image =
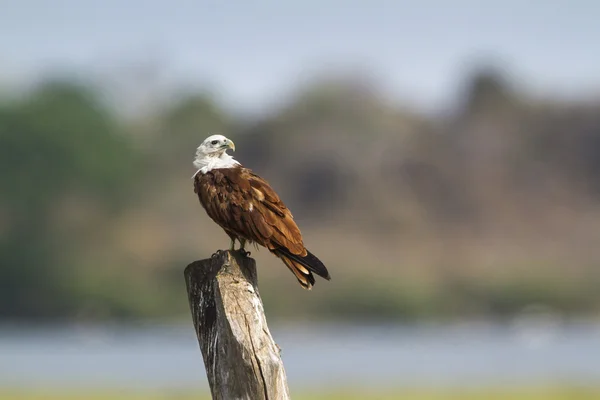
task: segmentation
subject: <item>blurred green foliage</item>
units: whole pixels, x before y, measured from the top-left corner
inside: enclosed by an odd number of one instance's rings
[[[112,210],[124,201],[134,173],[136,155],[113,115],[99,99],[92,89],[67,82],[47,82],[23,98],[3,104],[0,109],[0,207],[2,219],[0,242],[0,317],[53,317],[63,315],[77,307],[68,286],[70,268],[78,268],[63,257],[65,249],[78,240],[77,236],[61,230],[61,215],[55,215],[62,201],[71,195],[90,198],[104,210]]]
[[[311,250],[326,262],[332,273],[332,282],[319,281],[311,294],[301,291],[288,271],[265,252],[259,252],[261,291],[269,315],[288,319],[301,318],[410,320],[422,318],[513,317],[532,304],[542,304],[560,313],[574,315],[600,312],[599,248],[596,240],[600,235],[600,104],[591,100],[568,103],[530,97],[492,70],[484,69],[468,77],[461,93],[446,115],[428,115],[388,102],[373,83],[352,75],[316,81],[260,117],[242,118],[227,112],[207,92],[177,93],[148,112],[124,116],[117,103],[105,100],[103,88],[66,80],[49,80],[24,93],[5,93],[0,104],[0,319],[33,319],[176,318],[188,314],[182,275],[186,263],[205,257],[228,243],[225,235],[204,214],[191,188],[191,161],[197,144],[210,133],[222,132],[236,141],[236,158],[268,179],[293,211]]]

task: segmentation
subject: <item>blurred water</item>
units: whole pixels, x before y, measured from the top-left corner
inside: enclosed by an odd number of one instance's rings
[[[530,326],[526,324],[500,325],[482,323],[476,324],[414,326],[297,325],[272,327],[272,333],[281,347],[290,385],[303,386],[333,386],[351,383],[356,386],[385,385],[460,385],[572,383],[593,385],[600,382],[600,325],[585,324]],[[0,386],[38,386],[42,387],[105,386],[159,388],[205,387],[207,383],[200,351],[191,326],[141,326],[35,328],[21,329],[6,327],[0,328]]]

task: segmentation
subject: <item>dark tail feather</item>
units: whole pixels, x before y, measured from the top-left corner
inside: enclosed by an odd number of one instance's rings
[[[280,247],[272,251],[279,256],[284,256],[294,261],[303,266],[310,271],[325,279],[330,280],[331,278],[327,269],[323,263],[315,256],[311,252],[307,250],[307,255],[303,257],[298,255],[292,254],[287,248]]]
[[[296,277],[298,281],[303,288],[307,290],[311,290],[315,282],[315,279],[312,273],[303,266],[295,261],[281,254],[276,254],[284,263]]]

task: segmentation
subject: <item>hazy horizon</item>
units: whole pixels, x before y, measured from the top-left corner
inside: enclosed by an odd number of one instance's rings
[[[359,2],[330,1],[321,5],[314,1],[281,4],[269,1],[217,3],[213,1],[146,1],[134,0],[127,5],[111,0],[97,4],[87,1],[63,0],[50,7],[40,0],[8,1],[0,17],[0,45],[3,68],[0,81],[10,86],[28,84],[53,70],[124,81],[145,80],[159,87],[196,85],[205,87],[218,95],[226,107],[244,111],[260,110],[320,71],[339,70],[365,71],[384,88],[390,97],[426,109],[434,109],[454,99],[458,82],[474,64],[487,61],[502,68],[528,90],[534,93],[564,97],[592,96],[600,87],[600,53],[593,51],[594,39],[600,37],[600,25],[595,21],[600,13],[600,3],[553,1],[542,7],[513,0],[485,6],[472,0],[447,3],[440,0],[429,0],[406,7],[391,1]]]

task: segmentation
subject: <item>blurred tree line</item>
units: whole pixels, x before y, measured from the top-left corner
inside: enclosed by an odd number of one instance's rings
[[[64,80],[50,80],[25,93],[0,95],[0,318],[28,320],[175,317],[187,314],[181,274],[186,262],[206,256],[229,242],[205,216],[191,189],[191,160],[198,143],[210,133],[221,132],[236,140],[237,158],[269,180],[292,209],[313,248],[332,267],[333,283],[320,283],[310,295],[296,289],[292,277],[275,261],[266,261],[260,277],[267,309],[279,317],[400,318],[514,315],[530,305],[539,303],[568,314],[595,313],[600,307],[597,239],[600,235],[600,102],[589,100],[565,102],[531,96],[493,69],[481,69],[468,76],[455,103],[444,114],[428,115],[388,102],[374,83],[357,75],[318,79],[263,116],[248,121],[229,114],[205,92],[179,94],[150,112],[127,119],[103,95],[102,87]]]
[[[89,214],[77,207],[94,208],[94,212],[109,213],[122,204],[134,175],[136,154],[119,124],[91,88],[67,82],[47,82],[22,98],[5,102],[0,109],[0,184],[2,196],[0,200],[0,286],[0,315],[10,317],[34,317],[62,315],[73,311],[78,305],[74,302],[78,289],[69,283],[70,270],[79,267],[71,263],[69,248],[79,244],[78,234],[92,232],[94,220],[91,215],[84,215],[85,221],[77,221],[79,213]]]

